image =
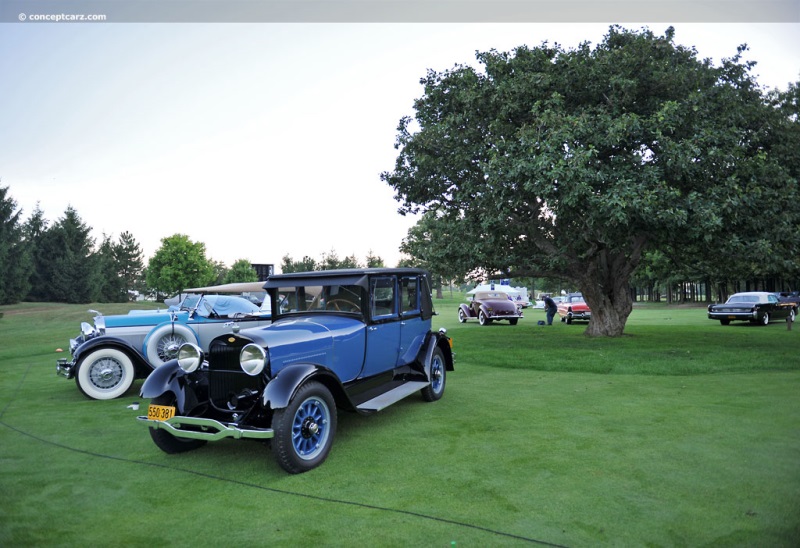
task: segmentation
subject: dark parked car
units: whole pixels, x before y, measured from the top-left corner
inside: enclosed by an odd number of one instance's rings
[[[154,443],[166,453],[180,453],[222,438],[269,440],[277,463],[289,473],[302,473],[319,465],[327,458],[336,434],[338,408],[366,415],[374,413],[412,394],[419,393],[424,401],[440,400],[445,390],[446,372],[454,369],[451,342],[444,329],[431,331],[433,310],[429,280],[424,271],[410,268],[386,269],[381,268],[308,272],[270,276],[265,285],[271,301],[274,318],[273,324],[221,336],[212,341],[207,353],[194,344],[183,344],[176,359],[158,368],[143,384],[140,396],[151,399],[147,415],[137,418],[148,427]]]
[[[795,314],[795,309],[793,304],[789,302],[780,302],[778,296],[773,293],[763,292],[744,292],[731,295],[724,304],[713,304],[708,306],[708,319],[719,320],[722,325],[729,325],[731,321],[748,321],[753,324],[767,325],[770,321],[789,318],[793,322]]]
[[[469,319],[477,318],[480,325],[487,325],[491,323],[495,320],[507,320],[512,325],[516,325],[519,319],[523,317],[522,306],[514,302],[505,292],[497,291],[481,291],[474,294],[473,299],[470,304],[461,304],[458,312],[459,322],[464,323]]]
[[[800,307],[800,292],[796,291],[792,291],[790,292],[781,292],[775,293],[781,303],[790,303],[794,310],[795,316],[796,316]]]
[[[589,307],[581,293],[569,293],[564,297],[562,301],[558,303],[558,313],[561,321],[570,324],[576,320],[590,321],[591,317],[591,311]]]
[[[271,320],[268,302],[260,308],[248,298],[231,294],[213,294],[218,293],[263,293],[263,281],[188,289],[182,295],[178,305],[160,310],[134,310],[125,315],[105,315],[95,311],[94,325],[82,321],[80,335],[69,341],[71,359],[57,359],[56,373],[68,379],[75,378],[78,389],[88,398],[101,400],[117,398],[126,392],[136,378],[145,378],[156,368],[176,356],[180,345],[186,342],[192,342],[205,349],[213,338],[223,333],[230,333],[235,325],[240,328],[268,324]]]

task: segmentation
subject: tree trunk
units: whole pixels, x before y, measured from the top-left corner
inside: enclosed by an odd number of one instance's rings
[[[589,260],[582,263],[586,268],[581,272],[574,272],[586,302],[589,306],[592,313],[592,317],[584,334],[593,337],[618,337],[623,335],[625,326],[633,306],[630,288],[630,279],[641,258],[641,252],[646,242],[646,237],[633,238],[631,249],[627,252],[611,252],[606,249],[598,249]]]
[[[592,312],[592,317],[585,332],[586,336],[597,337],[618,337],[623,335],[625,326],[632,309],[632,303],[628,287],[619,287],[619,284],[614,284],[610,291],[603,291],[603,288],[589,285],[583,291],[584,297]]]

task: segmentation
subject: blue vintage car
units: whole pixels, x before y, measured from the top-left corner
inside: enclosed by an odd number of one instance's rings
[[[180,345],[190,342],[206,349],[212,339],[223,333],[230,333],[235,328],[263,325],[271,322],[270,303],[267,299],[261,308],[249,298],[227,294],[208,294],[216,292],[250,293],[264,292],[263,282],[230,284],[185,290],[180,304],[163,310],[134,310],[125,315],[105,316],[95,310],[94,325],[82,321],[80,336],[70,340],[71,359],[57,359],[56,373],[69,379],[74,378],[80,391],[90,399],[115,399],[126,392],[136,378],[145,378],[155,369],[176,356]]]
[[[195,344],[183,344],[176,359],[158,368],[142,385],[141,398],[151,398],[147,416],[137,417],[149,430],[154,443],[166,453],[184,452],[223,438],[269,440],[276,460],[288,473],[301,473],[320,465],[329,454],[337,428],[337,408],[363,414],[372,414],[412,394],[419,393],[423,400],[431,402],[443,397],[447,371],[453,370],[453,349],[444,329],[432,331],[433,310],[429,280],[424,270],[407,268],[387,269],[383,268],[308,272],[270,276],[265,286],[272,302],[273,324],[217,337],[206,352]]]

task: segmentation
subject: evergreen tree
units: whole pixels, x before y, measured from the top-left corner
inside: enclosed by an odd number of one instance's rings
[[[85,303],[92,301],[99,283],[98,264],[93,252],[94,241],[90,236],[91,228],[84,224],[77,212],[72,206],[68,206],[63,217],[44,233],[41,242],[38,269],[46,275],[45,279],[50,282],[44,293],[45,300],[58,302]]]
[[[41,270],[40,265],[45,261],[45,256],[42,250],[42,244],[44,236],[48,229],[48,221],[44,218],[44,214],[38,202],[33,212],[29,218],[23,225],[23,235],[25,248],[31,264],[30,287],[26,299],[34,301],[41,301],[46,300],[46,295],[48,291],[48,286],[46,273]]]
[[[314,259],[308,256],[304,256],[302,260],[294,261],[291,256],[287,254],[282,258],[281,267],[281,273],[304,272],[314,271],[321,269],[320,267]]]
[[[145,288],[143,270],[144,266],[143,257],[143,253],[140,246],[131,233],[126,231],[121,234],[116,245],[114,247],[114,256],[118,275],[122,283],[122,287],[127,299],[130,291],[135,291],[144,292]]]
[[[25,298],[30,288],[30,278],[32,267],[29,252],[23,241],[24,231],[20,222],[21,210],[16,210],[17,204],[8,194],[8,187],[0,187],[0,304],[13,304]]]
[[[372,250],[369,250],[368,254],[366,258],[366,264],[367,268],[376,268],[385,267],[383,259],[379,256],[374,254]]]
[[[127,302],[128,298],[123,279],[120,275],[116,254],[116,245],[111,241],[110,237],[104,235],[103,240],[95,256],[98,278],[97,276],[98,284],[94,289],[94,300],[102,302]]]

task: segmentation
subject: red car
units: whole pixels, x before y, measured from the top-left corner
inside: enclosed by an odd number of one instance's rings
[[[569,293],[558,305],[558,313],[562,322],[570,324],[575,320],[589,321],[591,318],[591,312],[589,307],[586,303],[581,293]]]
[[[477,318],[480,325],[487,325],[496,320],[507,320],[512,325],[516,325],[519,319],[523,317],[521,306],[512,301],[506,293],[497,291],[483,291],[475,293],[472,302],[468,304],[461,304],[458,313],[459,321],[463,323],[472,318]]]

